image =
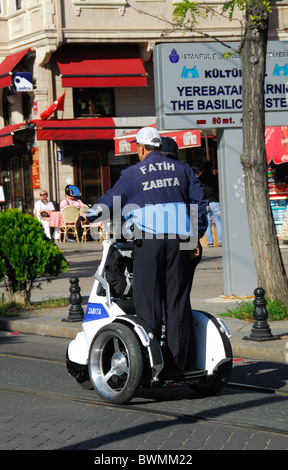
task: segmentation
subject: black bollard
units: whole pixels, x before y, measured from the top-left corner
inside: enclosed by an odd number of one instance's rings
[[[80,292],[81,290],[79,286],[79,279],[76,277],[72,278],[70,278],[70,282],[71,286],[69,290],[70,291],[70,295],[69,299],[71,306],[70,306],[68,318],[63,318],[62,321],[69,322],[75,322],[82,321],[84,317],[84,311],[81,305],[82,299]]]
[[[267,322],[268,314],[266,307],[267,302],[265,298],[265,290],[259,287],[254,290],[255,297],[254,304],[254,308],[253,315],[255,322],[252,327],[251,333],[249,337],[245,337],[242,339],[246,340],[261,341],[265,341],[275,339],[279,339],[279,335],[274,337]]]

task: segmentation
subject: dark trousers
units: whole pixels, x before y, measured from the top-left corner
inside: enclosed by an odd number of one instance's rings
[[[151,239],[142,238],[142,243],[134,246],[133,293],[136,312],[153,330],[158,340],[160,341],[162,328],[163,316],[166,327],[166,344],[172,367],[183,369],[192,367],[193,353],[194,348],[192,318],[190,300],[190,294],[194,272],[199,260],[195,263],[191,258],[189,250],[180,250],[179,243],[185,244],[179,238],[171,239],[166,236],[162,239],[157,238]]]

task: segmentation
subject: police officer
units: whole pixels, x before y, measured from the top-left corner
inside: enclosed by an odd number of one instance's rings
[[[162,141],[161,150],[162,155],[175,160],[178,160],[178,146],[176,142],[173,138],[164,136],[166,137],[162,137]]]
[[[172,137],[162,136],[161,154],[166,157],[170,158],[174,160],[178,160],[179,158],[178,151],[178,147],[177,143]],[[190,281],[192,286],[195,270],[202,258],[202,247],[200,243],[198,243],[199,252],[195,253],[189,253],[192,260],[192,265],[190,271]],[[198,176],[198,175],[193,168],[194,173]],[[205,190],[203,187],[204,193],[205,195]],[[207,224],[208,222],[208,215],[207,217]],[[208,211],[208,206],[207,209]]]
[[[201,184],[188,164],[164,157],[160,152],[162,142],[160,134],[155,128],[145,127],[138,132],[136,138],[138,154],[140,162],[125,169],[116,184],[101,197],[94,215],[99,214],[99,208],[104,211],[105,206],[112,211],[116,196],[121,198],[122,214],[128,222],[127,227],[137,229],[138,237],[142,240],[134,246],[133,287],[133,293],[136,312],[155,332],[156,337],[160,340],[162,328],[162,312],[164,307],[166,330],[166,351],[170,369],[174,371],[191,368],[192,320],[190,301],[192,259],[200,255],[198,240],[203,236],[207,228],[206,213],[208,202],[205,198]],[[92,221],[93,210],[85,214]]]

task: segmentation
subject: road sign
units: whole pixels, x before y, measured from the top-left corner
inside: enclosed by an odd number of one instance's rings
[[[155,47],[154,52],[154,73],[157,125],[159,129],[176,129],[235,128],[242,127],[242,80],[241,57],[236,51],[229,60],[223,56],[229,49],[220,43],[214,42],[212,43],[184,43],[162,44]],[[288,43],[283,41],[268,41],[266,62],[265,97],[266,121],[267,126],[287,124],[288,118],[288,108],[286,96],[288,92]],[[238,47],[239,43],[228,43],[235,51]]]
[[[57,150],[57,162],[61,162],[62,164],[63,160],[63,154],[62,150],[58,149]]]

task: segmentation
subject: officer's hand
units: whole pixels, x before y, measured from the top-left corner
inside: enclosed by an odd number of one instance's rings
[[[191,250],[190,253],[190,258],[193,259],[197,258],[200,254],[200,249],[199,244],[198,244],[195,249]]]

